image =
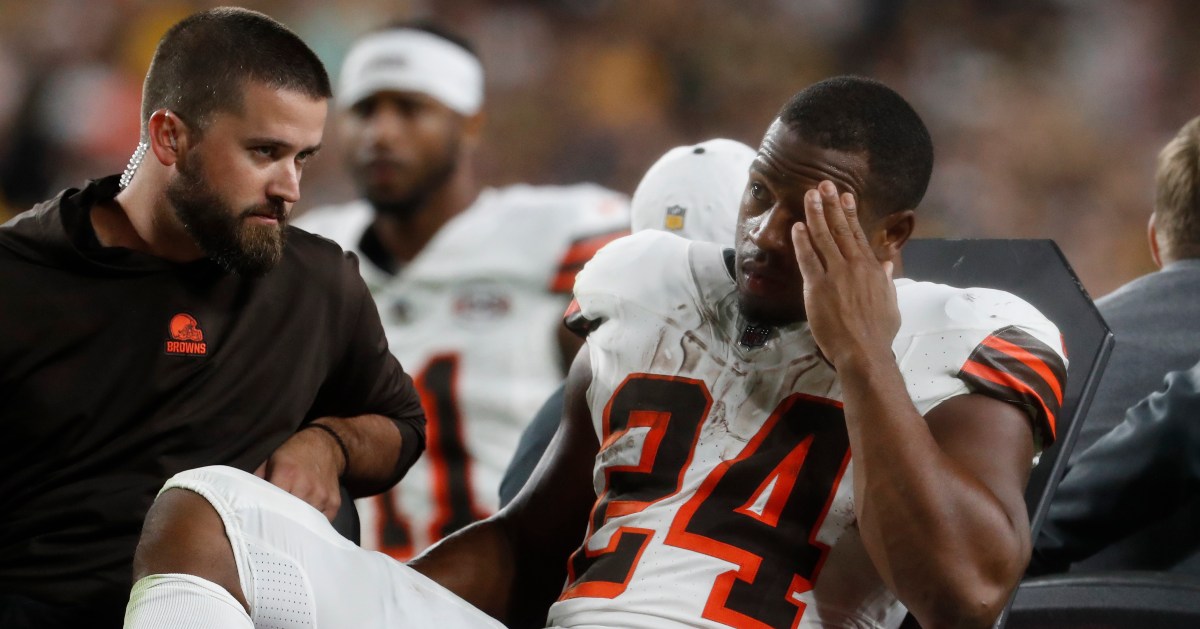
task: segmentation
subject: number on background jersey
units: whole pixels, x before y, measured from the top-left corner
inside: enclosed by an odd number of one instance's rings
[[[475,506],[470,466],[470,457],[464,441],[462,419],[457,401],[457,390],[459,359],[457,353],[434,356],[414,382],[426,414],[426,455],[429,459],[434,487],[435,513],[429,528],[430,541],[436,541],[473,522],[488,516]]]
[[[378,534],[379,551],[401,560],[407,560],[413,556],[414,551],[409,521],[400,510],[393,489],[370,498],[374,501],[377,510],[376,523]]]
[[[433,513],[428,529],[430,544],[487,515],[475,505],[470,466],[470,457],[464,442],[462,418],[457,400],[459,358],[457,354],[435,355],[413,381],[426,415],[426,450],[424,455],[430,467],[430,475],[433,486]],[[379,531],[382,551],[401,560],[413,555],[409,520],[398,506],[396,496],[400,489],[395,488],[378,497],[380,508]]]
[[[703,617],[734,627],[794,627],[804,608],[793,596],[810,589],[828,549],[815,539],[849,459],[849,442],[840,403],[796,394],[783,401],[736,458],[716,466],[677,513],[665,538],[667,544],[713,556],[738,565],[738,569],[719,575],[706,603]],[[608,447],[633,427],[649,426],[638,466],[611,468],[606,473],[606,487],[593,512],[588,538],[610,518],[635,512],[678,492],[712,399],[702,381],[634,373],[614,393],[605,414],[604,447]],[[571,559],[571,584],[562,599],[584,596],[613,598],[623,592],[653,531],[624,526],[613,533],[609,546],[599,551],[589,551],[586,543]]]

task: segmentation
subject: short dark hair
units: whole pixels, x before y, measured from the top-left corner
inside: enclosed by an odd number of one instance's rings
[[[397,30],[414,30],[424,32],[441,38],[461,48],[479,60],[480,56],[474,44],[462,34],[452,30],[440,23],[427,18],[414,19],[394,21],[374,32],[387,32]]]
[[[252,81],[277,89],[294,90],[315,99],[329,99],[332,94],[329,78],[319,58],[297,35],[275,20],[259,12],[233,7],[221,7],[193,14],[171,27],[158,43],[143,86],[142,112],[142,141],[146,139],[148,121],[153,112],[165,108],[176,114],[201,134],[217,111],[239,113],[243,104],[243,91],[246,83]]]
[[[1185,124],[1159,154],[1155,178],[1155,225],[1160,248],[1175,258],[1200,257],[1200,116]]]
[[[857,76],[840,76],[817,82],[794,95],[780,111],[778,119],[807,142],[828,149],[847,152],[867,152],[869,171],[865,195],[870,196],[876,215],[882,216],[898,211],[916,208],[925,194],[931,176],[933,161],[933,146],[928,130],[915,110],[896,92],[879,81]]]

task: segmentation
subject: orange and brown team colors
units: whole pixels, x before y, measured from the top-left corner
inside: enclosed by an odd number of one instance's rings
[[[170,320],[168,329],[171,340],[166,341],[165,348],[166,353],[177,355],[207,355],[207,345],[204,341],[204,336],[196,319],[187,313],[178,313]]]

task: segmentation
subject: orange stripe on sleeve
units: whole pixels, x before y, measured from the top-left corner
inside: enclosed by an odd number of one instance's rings
[[[1053,371],[1045,362],[1022,347],[1009,342],[996,336],[990,336],[982,342],[987,346],[1004,353],[1018,360],[1032,369],[1039,374],[1052,390],[1059,405],[1061,405],[1063,397],[1060,383]]]
[[[623,229],[582,239],[572,243],[560,263],[560,268],[583,264],[592,258],[598,250],[611,241],[629,234],[628,230]]]
[[[555,293],[568,293],[572,292],[578,270],[572,270],[558,273],[552,281],[550,286],[550,290]]]
[[[970,359],[962,366],[962,371],[998,385],[1011,389],[1016,392],[1025,394],[1037,400],[1046,416],[1048,425],[1052,436],[1056,435],[1056,417],[1039,394],[1026,383],[1009,374],[978,363]]]
[[[550,285],[551,292],[558,293],[568,293],[573,291],[577,274],[583,267],[596,253],[601,248],[612,241],[629,234],[628,230],[623,229],[578,240],[571,245],[561,261],[555,275],[552,279]]]

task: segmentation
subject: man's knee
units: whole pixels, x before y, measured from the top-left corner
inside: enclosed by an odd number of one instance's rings
[[[148,512],[134,558],[134,581],[153,574],[188,574],[200,577],[224,587],[244,607],[249,608],[241,589],[233,550],[218,512],[200,495],[184,489],[172,488],[162,493]]]

